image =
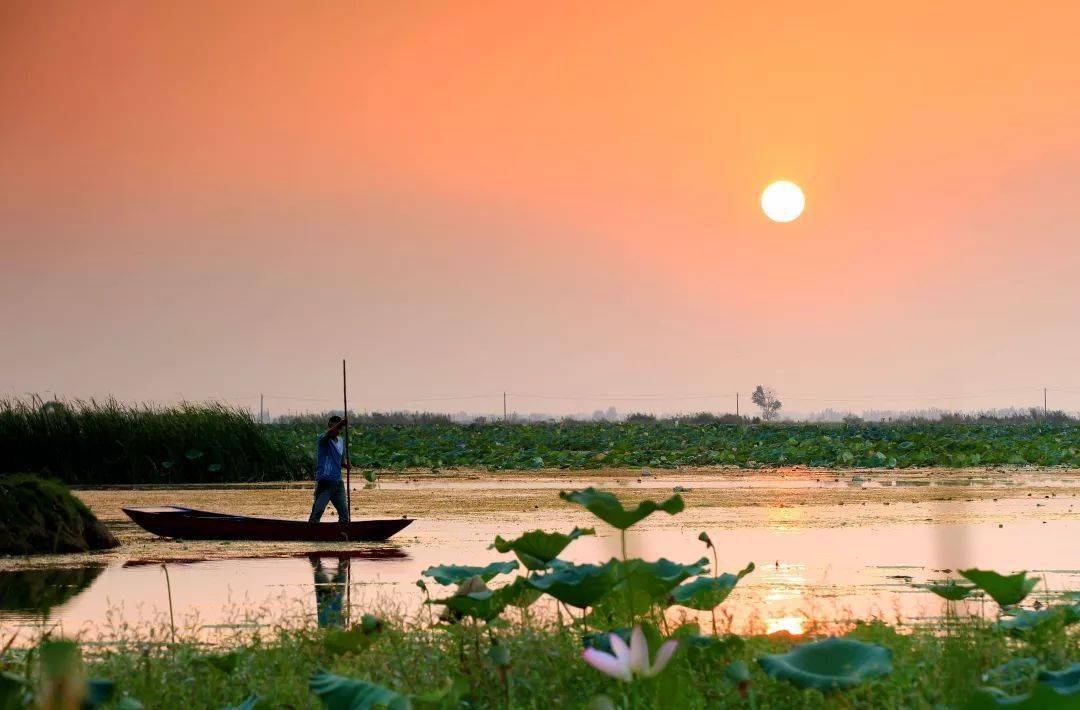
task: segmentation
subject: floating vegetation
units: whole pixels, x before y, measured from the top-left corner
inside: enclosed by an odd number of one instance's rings
[[[854,426],[818,423],[730,423],[673,419],[618,422],[492,423],[457,424],[434,419],[420,421],[362,422],[349,434],[353,465],[375,469],[438,468],[466,467],[499,470],[527,470],[539,468],[586,469],[727,465],[748,468],[787,466],[900,469],[918,467],[1023,466],[1080,466],[1080,426],[1070,421],[1024,420],[1009,422],[897,422]],[[302,451],[313,460],[315,437],[323,423],[317,420],[267,425],[266,429],[292,449]],[[911,478],[896,480],[898,486],[930,486],[927,480]],[[643,469],[642,478],[652,474]]]

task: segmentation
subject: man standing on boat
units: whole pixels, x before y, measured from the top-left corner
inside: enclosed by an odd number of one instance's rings
[[[347,463],[344,459],[344,443],[340,435],[346,424],[341,416],[330,416],[328,423],[329,427],[318,439],[317,446],[316,485],[313,505],[309,519],[312,523],[319,522],[328,503],[332,503],[337,511],[340,522],[350,522],[350,514],[345,486],[341,474],[342,466]]]

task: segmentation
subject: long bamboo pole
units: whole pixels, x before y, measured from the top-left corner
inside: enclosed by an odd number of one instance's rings
[[[346,486],[347,504],[350,514],[351,520],[351,468],[349,460],[349,424],[348,419],[347,386],[346,360],[342,359],[342,366],[343,388],[343,398],[344,420],[345,424],[344,431],[344,435],[343,452],[346,464]]]

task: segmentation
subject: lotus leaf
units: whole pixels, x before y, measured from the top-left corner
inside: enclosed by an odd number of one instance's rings
[[[498,595],[494,590],[487,590],[460,595],[456,595],[442,599],[430,600],[424,603],[444,606],[449,610],[460,616],[466,616],[485,621],[490,621],[498,616],[507,607],[507,602],[504,596]]]
[[[477,578],[473,578],[478,584],[463,588],[454,596],[437,600],[430,600],[424,603],[444,606],[449,610],[459,616],[467,616],[485,621],[490,621],[497,617],[508,606],[527,607],[539,598],[540,592],[529,586],[524,578],[518,576],[513,583],[494,590],[486,589]]]
[[[557,569],[542,575],[534,574],[528,578],[529,585],[571,606],[582,609],[592,605],[598,600],[612,590],[618,579],[617,560],[612,560],[603,565],[587,564],[561,566]]]
[[[672,515],[679,513],[684,509],[683,499],[677,494],[659,503],[649,500],[643,501],[634,510],[626,510],[613,494],[590,487],[583,490],[568,492],[560,492],[560,496],[563,500],[581,505],[607,523],[620,530],[625,530],[657,511],[662,511]]]
[[[869,679],[891,673],[891,650],[878,645],[842,638],[830,638],[824,640],[800,645],[783,654],[766,655],[758,660],[759,664],[769,676],[788,680],[800,688],[813,688],[825,691],[852,688]]]
[[[662,558],[653,562],[648,562],[635,558],[622,562],[615,561],[619,569],[619,578],[618,589],[631,589],[635,598],[639,598],[647,604],[661,600],[668,596],[674,588],[689,577],[700,574],[707,568],[708,559],[703,557],[693,563],[685,565]]]
[[[1080,696],[1059,693],[1049,685],[1039,682],[1029,694],[1011,696],[999,689],[990,687],[978,689],[966,706],[967,710],[991,710],[1001,707],[1010,707],[1019,710],[1075,710],[1080,707]]]
[[[744,661],[738,660],[728,665],[724,674],[726,679],[734,683],[743,683],[750,680],[750,675],[748,666]]]
[[[1024,632],[1041,626],[1058,623],[1064,627],[1080,621],[1080,604],[1051,606],[1038,611],[1019,609],[1013,610],[1009,618],[1003,619],[1000,623],[1001,627],[1015,634]]]
[[[309,689],[316,694],[328,710],[367,710],[383,706],[389,710],[406,710],[411,705],[408,697],[386,688],[366,681],[339,676],[320,669],[312,677],[309,682]]]
[[[420,573],[424,576],[431,577],[437,582],[444,585],[459,584],[473,577],[479,577],[485,582],[489,581],[499,574],[505,574],[517,569],[519,564],[515,561],[505,561],[503,562],[494,562],[483,567],[462,565],[445,565],[429,567]]]
[[[506,586],[498,590],[506,600],[507,605],[519,608],[526,608],[530,606],[538,600],[542,593],[530,585],[525,577],[517,577],[512,584]]]
[[[960,570],[960,574],[984,591],[1001,606],[1008,606],[1016,604],[1023,600],[1034,588],[1038,582],[1037,578],[1027,578],[1027,572],[1021,572],[1011,575],[1002,575],[996,572],[987,570],[974,569]]]
[[[90,710],[98,708],[112,700],[116,693],[116,685],[114,681],[106,679],[93,678],[86,681],[86,695],[83,700],[83,708]]]
[[[540,530],[528,532],[513,540],[506,540],[498,535],[491,547],[502,553],[513,551],[527,570],[542,570],[564,550],[571,542],[584,535],[595,535],[595,530],[591,528],[583,529],[575,528],[569,534],[555,533],[550,533]]]
[[[736,574],[725,573],[717,577],[700,577],[674,589],[672,596],[673,602],[679,605],[703,611],[707,611],[713,609],[725,600],[740,580],[755,569],[755,564],[749,563],[745,568]]]
[[[1033,679],[1039,664],[1038,659],[1031,657],[1024,657],[1011,660],[984,673],[982,677],[983,682],[989,683],[995,686],[1009,688],[1028,683]]]
[[[959,584],[954,580],[948,580],[944,582],[921,585],[919,586],[949,601],[957,601],[965,599],[973,593],[977,587],[973,586]]]
[[[1074,696],[1080,695],[1080,663],[1075,663],[1069,667],[1060,671],[1051,671],[1043,670],[1039,672],[1038,679],[1041,683],[1051,687],[1059,694]]]

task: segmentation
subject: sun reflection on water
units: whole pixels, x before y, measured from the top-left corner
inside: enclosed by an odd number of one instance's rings
[[[804,625],[807,618],[800,616],[784,616],[780,617],[766,618],[766,633],[770,635],[779,632],[785,632],[792,635],[802,635],[804,632]]]

